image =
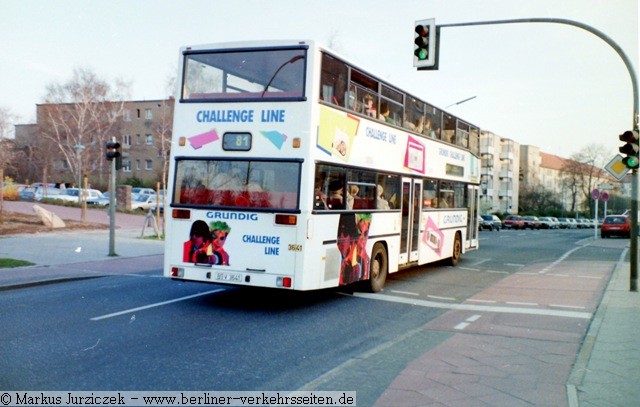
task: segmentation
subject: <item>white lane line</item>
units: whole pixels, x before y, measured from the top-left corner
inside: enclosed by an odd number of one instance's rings
[[[479,271],[481,270],[477,268],[467,267],[458,267],[458,269],[472,271]]]
[[[444,303],[386,295],[378,293],[374,294],[362,293],[352,293],[354,297],[364,298],[374,300],[400,303],[410,305],[434,308],[481,312],[505,313],[534,315],[563,317],[585,319],[590,319],[593,315],[589,312],[581,312],[549,309],[514,307],[490,306],[470,304]]]
[[[569,255],[578,250],[584,248],[584,246],[578,246],[568,251],[555,261],[544,268],[540,271],[539,270],[539,274],[544,274],[551,269],[557,265],[569,256]]]
[[[456,299],[457,298],[449,297],[444,297],[431,295],[427,295],[428,298],[436,299],[438,300],[442,300],[455,301]]]
[[[575,309],[582,309],[582,310],[586,309],[586,307],[580,306],[562,305],[558,304],[549,304],[549,306],[554,307],[562,308]]]
[[[465,301],[470,302],[487,303],[494,304],[498,302],[494,300],[490,300],[472,299],[468,299]]]
[[[468,322],[474,322],[481,318],[481,315],[477,314],[475,314],[465,320]]]
[[[504,303],[511,305],[526,306],[539,306],[539,304],[538,303],[524,302],[508,302],[508,301]]]
[[[421,295],[418,293],[405,291],[393,290],[388,290],[391,292],[399,294],[403,294],[408,295],[417,296]]]
[[[157,303],[147,305],[122,311],[104,315],[96,317],[90,318],[91,321],[97,321],[131,313],[143,310],[161,306],[202,296],[222,291],[225,289],[218,289],[191,295]]]
[[[488,270],[486,270],[487,273],[502,274],[510,274],[509,272],[505,271]]]
[[[466,322],[462,322],[455,326],[454,329],[458,330],[462,330],[466,328],[466,327],[470,325],[470,323]]]
[[[514,267],[523,267],[526,265],[522,264],[506,263],[503,265]]]
[[[468,327],[471,323],[476,321],[481,318],[481,315],[476,314],[467,318],[465,321],[458,324],[453,328],[456,330],[463,330]]]

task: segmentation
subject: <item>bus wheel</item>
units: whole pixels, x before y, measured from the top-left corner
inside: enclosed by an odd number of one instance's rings
[[[372,292],[377,292],[381,291],[386,281],[388,270],[388,256],[384,244],[376,243],[373,248],[370,263],[370,277],[367,289]]]
[[[455,267],[458,263],[461,257],[462,249],[462,245],[461,238],[459,233],[456,233],[455,236],[453,247],[452,255],[450,259],[449,260],[450,265]]]

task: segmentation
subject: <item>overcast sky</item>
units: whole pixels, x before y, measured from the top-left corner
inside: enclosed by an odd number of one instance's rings
[[[1,0],[0,5],[0,35],[4,52],[0,62],[0,106],[21,117],[18,123],[35,122],[35,105],[42,102],[47,84],[67,82],[76,67],[88,67],[109,82],[122,78],[132,83],[132,100],[166,98],[166,80],[176,74],[179,46],[229,41],[261,39],[313,39],[333,46],[344,58],[441,108],[473,96],[477,98],[446,109],[483,129],[523,144],[534,145],[549,153],[566,157],[590,144],[601,144],[613,157],[619,145],[618,135],[633,126],[633,100],[630,75],[616,52],[593,34],[575,27],[557,24],[519,24],[442,28],[439,70],[417,72],[412,66],[414,20],[434,17],[438,25],[464,22],[537,17],[570,19],[590,25],[603,32],[622,47],[638,70],[638,0],[319,0],[312,2],[297,0],[180,0],[133,1],[125,0],[59,0],[55,1]]]

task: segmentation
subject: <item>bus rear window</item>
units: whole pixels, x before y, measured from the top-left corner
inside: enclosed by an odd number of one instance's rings
[[[207,159],[178,159],[176,163],[176,180],[173,198],[173,203],[188,205],[214,207],[248,208],[257,208],[281,210],[297,210],[299,200],[300,162],[296,161],[223,160]]]
[[[271,49],[228,51],[186,52],[184,60],[184,80],[182,88],[182,100],[211,101],[229,101],[271,99],[281,99],[302,98],[304,94],[304,89],[306,49],[296,48],[294,49]]]

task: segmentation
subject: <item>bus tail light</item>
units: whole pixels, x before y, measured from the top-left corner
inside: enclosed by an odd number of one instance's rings
[[[190,210],[182,209],[173,209],[172,212],[172,218],[177,219],[190,219]]]
[[[275,221],[276,224],[285,225],[296,225],[297,223],[297,217],[298,216],[294,215],[276,214]]]
[[[184,269],[182,268],[176,267],[172,267],[171,270],[171,277],[180,277],[180,278],[184,277]]]
[[[292,280],[291,277],[278,277],[276,283],[277,287],[290,288],[291,288],[292,284]]]

